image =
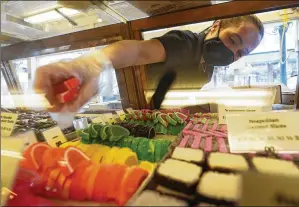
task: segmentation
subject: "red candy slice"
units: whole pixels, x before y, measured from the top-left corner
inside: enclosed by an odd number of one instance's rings
[[[54,86],[54,93],[57,94],[65,92],[78,87],[80,86],[80,80],[76,78],[71,78],[67,80],[62,83],[59,84]]]

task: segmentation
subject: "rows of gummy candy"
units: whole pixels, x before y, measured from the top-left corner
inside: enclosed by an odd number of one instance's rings
[[[227,136],[227,125],[222,124],[218,124],[218,120],[216,118],[215,114],[211,115],[212,114],[205,114],[196,117],[190,120],[190,121],[185,127],[182,132],[182,138],[178,146],[183,147],[203,150],[205,152],[216,152],[216,151],[225,153],[229,153],[230,151]],[[276,152],[275,157],[282,159],[297,161],[299,162],[299,154],[286,154],[288,153],[278,154]],[[249,156],[255,156],[255,153],[250,153]],[[268,154],[264,156],[269,156]]]
[[[227,140],[227,132],[226,125],[219,125],[216,119],[210,119],[202,117],[195,121],[191,120],[185,127],[182,132],[183,137],[179,143],[179,147],[184,147],[196,149],[200,149],[206,152],[213,152],[217,151],[226,153],[229,152],[229,148]]]

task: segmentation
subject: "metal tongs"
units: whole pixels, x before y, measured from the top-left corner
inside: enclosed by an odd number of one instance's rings
[[[156,90],[155,91],[154,95],[153,95],[149,104],[151,110],[158,109],[160,109],[161,105],[164,100],[166,93],[168,92],[175,80],[177,75],[175,71],[173,70],[168,70],[162,77],[159,82]]]

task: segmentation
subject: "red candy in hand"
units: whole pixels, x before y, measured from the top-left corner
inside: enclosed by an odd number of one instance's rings
[[[54,87],[54,92],[56,95],[56,99],[59,101],[57,102],[63,103],[70,102],[76,99],[79,93],[80,80],[76,78],[71,78],[55,86]]]

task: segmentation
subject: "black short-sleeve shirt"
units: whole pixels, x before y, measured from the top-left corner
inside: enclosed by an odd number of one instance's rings
[[[160,41],[163,45],[165,49],[166,53],[166,57],[165,61],[161,63],[151,64],[148,66],[149,68],[148,72],[151,77],[156,77],[154,73],[158,74],[156,78],[157,79],[165,73],[167,69],[172,69],[177,71],[178,77],[176,82],[174,88],[191,88],[201,88],[202,86],[210,81],[213,73],[213,67],[207,64],[206,67],[202,67],[201,63],[202,51],[202,47],[205,36],[204,32],[199,33],[194,33],[190,31],[184,30],[173,30],[160,37],[154,38]],[[149,80],[148,84],[151,89],[154,89],[156,84],[158,80]],[[188,81],[188,84],[183,85]]]

